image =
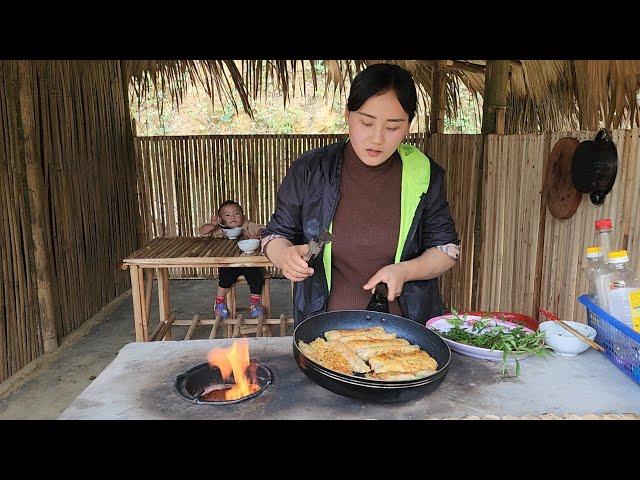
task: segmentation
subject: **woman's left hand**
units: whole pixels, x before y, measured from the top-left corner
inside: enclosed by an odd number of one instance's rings
[[[386,283],[388,288],[388,301],[395,301],[397,297],[399,297],[402,292],[402,287],[406,280],[406,275],[403,267],[399,264],[391,264],[382,268],[375,273],[363,287],[363,289],[368,290],[373,294],[375,290],[376,285],[381,282]]]

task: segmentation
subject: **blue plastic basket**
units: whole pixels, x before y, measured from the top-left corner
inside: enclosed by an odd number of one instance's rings
[[[588,324],[595,329],[597,333],[595,341],[606,350],[604,354],[620,369],[640,385],[640,334],[603,310],[590,299],[588,295],[581,295],[578,300],[586,307]]]

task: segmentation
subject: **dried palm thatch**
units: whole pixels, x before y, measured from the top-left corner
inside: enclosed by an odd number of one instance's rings
[[[640,87],[640,61],[602,60],[517,60],[511,62],[507,115],[507,133],[519,133],[558,130],[632,127],[640,124],[638,113],[638,91]],[[296,76],[306,76],[305,65],[310,65],[314,95],[318,87],[317,75],[324,75],[327,87],[342,97],[346,95],[349,82],[359,71],[374,63],[385,62],[398,64],[412,72],[417,85],[420,100],[426,113],[430,109],[433,74],[436,62],[431,60],[253,60],[153,61],[127,61],[127,70],[139,99],[144,98],[152,84],[159,91],[169,90],[172,101],[178,106],[189,84],[203,86],[213,101],[214,95],[231,102],[237,112],[237,107],[233,93],[235,89],[247,114],[252,115],[251,101],[272,90],[281,92],[285,106],[295,92]],[[484,67],[486,62],[482,60],[448,60],[445,77],[446,113],[449,117],[455,117],[460,107],[460,86],[464,85],[479,102],[484,92]],[[303,83],[303,95],[307,94]]]

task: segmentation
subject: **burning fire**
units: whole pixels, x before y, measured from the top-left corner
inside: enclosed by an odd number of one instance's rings
[[[260,389],[255,377],[255,371],[251,372],[252,378],[250,378],[246,375],[250,362],[248,343],[247,339],[243,339],[238,341],[234,341],[230,348],[216,348],[209,352],[208,357],[208,363],[219,368],[221,372],[223,380],[226,382],[232,374],[235,382],[231,388],[225,391],[225,400],[235,400],[252,394]]]

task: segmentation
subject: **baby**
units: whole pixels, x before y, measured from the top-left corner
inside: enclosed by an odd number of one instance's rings
[[[226,319],[230,316],[225,301],[225,297],[228,290],[237,280],[241,274],[245,277],[249,285],[251,294],[250,303],[250,317],[256,318],[263,314],[261,302],[261,294],[264,281],[262,269],[255,267],[221,267],[219,271],[219,280],[214,309],[214,316],[219,314],[222,319]],[[242,227],[242,232],[241,236],[245,238],[260,238],[260,234],[264,226],[247,220],[244,215],[243,209],[237,201],[228,200],[220,205],[217,215],[212,215],[209,223],[204,224],[199,228],[200,235],[218,238],[224,238],[223,228],[231,228]]]

